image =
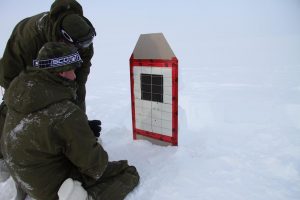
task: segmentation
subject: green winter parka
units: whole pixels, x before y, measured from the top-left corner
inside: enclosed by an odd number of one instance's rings
[[[81,181],[89,179],[95,181],[101,177],[105,170],[108,164],[108,156],[102,147],[96,140],[88,124],[87,116],[79,107],[72,102],[75,96],[75,82],[67,80],[45,71],[36,71],[27,73],[23,72],[18,77],[13,80],[5,94],[4,100],[8,109],[1,142],[2,153],[13,178],[20,183],[24,190],[34,199],[45,199],[50,200],[58,199],[57,192],[63,181],[69,177],[77,177]]]
[[[7,89],[14,78],[20,74],[20,72],[26,70],[26,66],[32,66],[33,59],[36,59],[39,49],[47,42],[54,42],[59,41],[61,37],[60,26],[62,19],[69,14],[76,14],[83,15],[83,11],[81,6],[76,0],[56,0],[52,5],[50,11],[41,13],[31,17],[26,18],[19,22],[15,27],[7,43],[3,56],[0,61],[0,85],[6,89]],[[88,48],[79,50],[80,55],[83,61],[82,67],[76,70],[77,79],[76,80],[78,87],[77,92],[76,103],[81,109],[85,111],[85,100],[86,90],[85,85],[90,71],[91,61],[94,52],[92,44]]]

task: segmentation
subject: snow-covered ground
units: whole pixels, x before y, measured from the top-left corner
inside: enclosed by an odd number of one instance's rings
[[[141,176],[141,184],[125,199],[164,200],[184,199],[196,200],[300,200],[300,29],[299,25],[300,15],[300,2],[296,0],[234,1],[192,1],[186,2],[178,0],[161,2],[157,0],[150,2],[142,1],[99,3],[81,1],[86,14],[95,25],[98,34],[95,40],[95,55],[93,59],[93,67],[87,87],[87,113],[90,119],[101,119],[103,124],[102,143],[110,156],[110,160],[128,159],[131,164],[136,166]],[[129,71],[129,58],[140,33],[150,33],[162,31],[179,59],[179,147],[164,147],[153,145],[146,141],[132,141]],[[37,5],[37,8],[24,9],[9,20],[1,20],[0,52],[3,52],[4,46],[15,23],[24,17],[48,9],[51,1],[45,1],[42,6],[38,0],[29,0]],[[0,200],[11,200],[16,191],[10,178],[6,183],[0,183]],[[0,13],[2,19],[7,19],[12,15],[8,11],[18,1],[0,2],[4,11]],[[25,8],[28,1],[18,2]]]

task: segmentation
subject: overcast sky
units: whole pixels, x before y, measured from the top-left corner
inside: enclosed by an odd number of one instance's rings
[[[144,33],[163,32],[183,67],[196,67],[207,66],[212,67],[235,66],[251,66],[255,67],[266,66],[300,65],[300,25],[300,0],[212,0],[208,1],[200,0],[189,0],[185,1],[179,0],[154,0],[150,1],[140,0],[118,1],[114,0],[106,1],[86,1],[80,0],[85,14],[92,22],[97,30],[97,36],[95,40],[95,50],[94,63],[107,65],[113,60],[117,66],[128,64],[128,60],[140,34]],[[17,22],[24,18],[49,9],[53,1],[47,0],[28,0],[24,1],[12,0],[0,1],[0,26],[1,30],[0,43],[0,55],[2,55],[7,40],[13,28]]]

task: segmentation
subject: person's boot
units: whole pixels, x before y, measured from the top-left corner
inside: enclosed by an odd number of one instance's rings
[[[4,159],[0,159],[0,183],[3,182],[4,182],[10,177],[10,173],[7,167],[5,161],[4,163]]]

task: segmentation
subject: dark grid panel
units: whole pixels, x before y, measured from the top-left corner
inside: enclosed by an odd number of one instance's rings
[[[152,101],[159,102],[163,103],[163,75],[142,74],[141,74],[141,99],[143,100],[147,100]]]

